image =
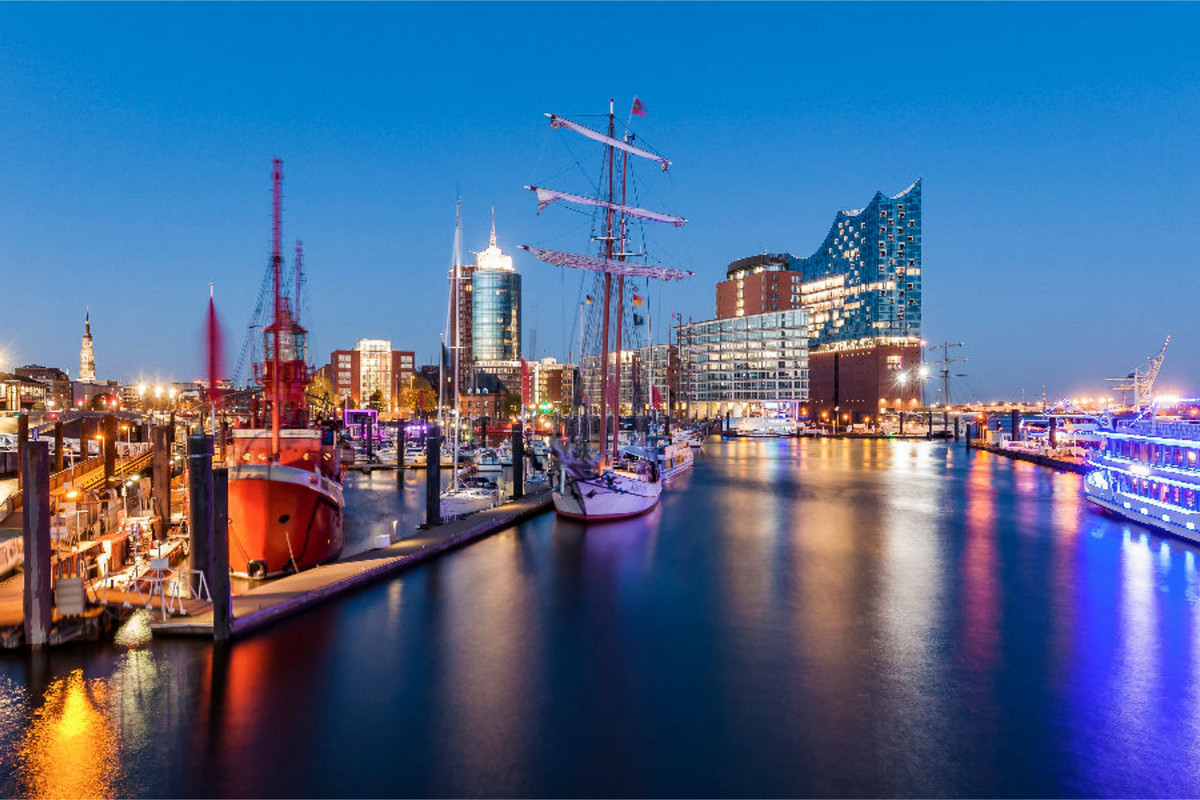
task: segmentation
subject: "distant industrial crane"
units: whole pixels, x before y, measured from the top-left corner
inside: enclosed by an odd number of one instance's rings
[[[1124,404],[1124,392],[1133,392],[1136,411],[1140,412],[1152,404],[1154,383],[1163,361],[1171,338],[1168,334],[1157,357],[1149,357],[1145,366],[1132,372],[1121,378],[1109,378],[1105,380],[1118,384],[1113,387],[1114,391],[1122,392],[1122,400]]]

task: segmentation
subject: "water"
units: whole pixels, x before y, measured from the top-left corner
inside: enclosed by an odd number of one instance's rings
[[[150,641],[140,617],[123,629],[119,644],[55,650],[45,655],[0,655],[0,790],[4,795],[337,796],[1200,796],[1200,617],[1195,547],[1101,516],[1080,498],[1080,478],[946,444],[922,442],[709,440],[705,454],[647,518],[587,528],[547,514],[406,575],[296,617],[225,651],[194,641]],[[373,525],[403,530],[421,518],[417,483],[402,492],[381,476],[350,486],[352,538]]]

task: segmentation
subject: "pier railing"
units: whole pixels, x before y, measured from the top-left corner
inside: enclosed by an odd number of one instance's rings
[[[1182,422],[1160,422],[1152,420],[1119,421],[1116,426],[1116,432],[1137,435],[1142,435],[1185,440],[1200,440],[1200,425]]]

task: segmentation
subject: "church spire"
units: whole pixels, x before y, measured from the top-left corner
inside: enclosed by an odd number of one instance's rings
[[[79,381],[95,381],[95,370],[94,347],[92,336],[90,332],[90,309],[85,306],[85,330],[81,340]]]

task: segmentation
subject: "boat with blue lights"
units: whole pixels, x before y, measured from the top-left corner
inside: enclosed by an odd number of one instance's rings
[[[1087,460],[1091,469],[1084,478],[1084,492],[1088,500],[1113,514],[1191,541],[1200,542],[1200,427],[1200,423],[1174,420],[1166,421],[1152,418],[1116,422],[1114,429],[1101,431],[1103,445]]]

